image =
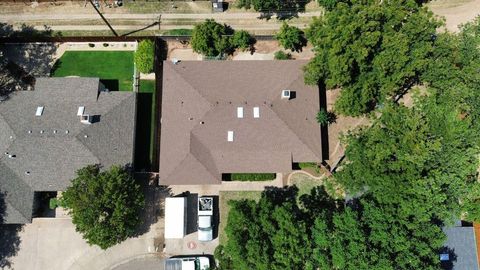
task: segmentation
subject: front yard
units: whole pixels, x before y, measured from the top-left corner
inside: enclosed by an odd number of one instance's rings
[[[220,244],[224,244],[227,240],[225,229],[227,221],[229,209],[228,201],[232,200],[236,200],[247,199],[258,201],[261,196],[261,191],[220,191],[219,196],[219,203],[220,221],[218,230],[219,234],[219,240]]]
[[[63,55],[55,64],[52,69],[51,74],[52,77],[64,77],[68,76],[91,77],[98,77],[107,88],[112,91],[132,91],[133,77],[134,72],[133,51],[66,51]]]

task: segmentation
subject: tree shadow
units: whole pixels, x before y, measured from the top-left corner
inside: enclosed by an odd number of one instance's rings
[[[453,270],[454,268],[454,262],[458,261],[457,260],[457,256],[454,249],[447,247],[442,247],[439,252],[440,260],[440,264],[442,269],[447,270]]]
[[[164,216],[164,198],[172,195],[171,189],[167,186],[158,186],[157,179],[153,174],[139,173],[135,174],[135,178],[138,184],[140,184],[145,196],[145,206],[139,215],[141,222],[136,231],[134,236],[139,236],[149,232],[152,225],[158,222],[160,218]]]
[[[20,43],[25,39],[36,39],[40,41],[45,38],[55,36],[52,30],[46,26],[44,30],[38,30],[31,26],[23,24],[18,30],[14,30],[12,26],[4,23],[0,23],[0,38],[7,38],[15,43],[0,42],[0,50],[6,60],[14,63],[24,70],[24,72],[32,76],[49,76],[54,65],[54,56],[57,50],[57,46],[52,42]]]
[[[11,263],[10,258],[16,255],[19,249],[21,241],[19,236],[19,232],[23,229],[23,225],[19,224],[5,224],[6,208],[6,194],[0,190],[0,268],[2,269],[11,267]]]

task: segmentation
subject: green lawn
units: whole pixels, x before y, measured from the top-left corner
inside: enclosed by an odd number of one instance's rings
[[[219,240],[220,244],[226,244],[227,238],[225,232],[226,222],[227,224],[228,213],[231,207],[228,205],[228,201],[233,200],[248,199],[252,200],[259,201],[262,191],[220,191],[219,196],[219,203],[220,221],[218,235],[219,233]]]
[[[134,69],[133,58],[133,52],[129,51],[66,51],[63,55],[55,64],[52,70],[52,76],[55,77],[76,76],[85,77],[99,77],[107,88],[113,91],[119,90],[122,91],[132,91],[133,73]]]

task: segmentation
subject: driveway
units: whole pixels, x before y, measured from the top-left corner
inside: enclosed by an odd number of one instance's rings
[[[146,254],[155,254],[154,236],[148,233],[141,236],[129,239],[122,243],[106,250],[102,250],[95,246],[89,246],[85,241],[80,234],[75,231],[75,228],[70,219],[66,218],[48,219],[34,219],[33,223],[25,225],[23,229],[19,234],[20,243],[17,255],[9,259],[11,265],[11,269],[24,269],[37,270],[49,269],[54,270],[79,269],[111,269],[111,267]]]

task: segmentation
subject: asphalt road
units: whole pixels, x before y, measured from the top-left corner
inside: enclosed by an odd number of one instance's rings
[[[156,257],[145,257],[147,258],[135,259],[124,264],[118,266],[112,269],[113,270],[164,270],[164,259]]]

